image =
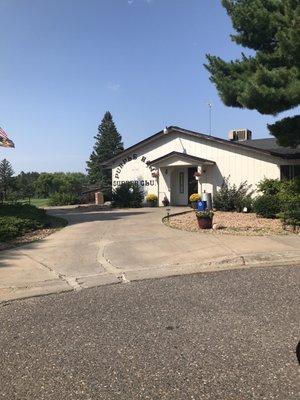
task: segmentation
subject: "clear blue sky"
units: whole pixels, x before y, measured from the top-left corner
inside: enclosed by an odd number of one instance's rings
[[[216,90],[203,66],[206,52],[228,59],[239,57],[242,49],[230,41],[231,22],[218,0],[0,0],[1,29],[0,40],[0,123],[17,145],[15,149],[0,148],[0,158],[8,158],[12,163],[15,171],[85,171],[86,163],[94,142],[93,136],[97,133],[97,126],[107,109],[111,112],[127,147],[169,125],[176,125],[206,133],[209,129],[207,101],[213,102],[213,134],[225,138],[229,129],[245,127],[253,130],[255,139],[267,136],[266,123],[274,120],[271,116],[263,116],[256,112],[225,107],[219,99]]]

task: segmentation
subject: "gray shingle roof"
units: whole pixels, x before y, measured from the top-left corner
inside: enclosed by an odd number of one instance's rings
[[[299,156],[294,158],[296,158],[300,157],[300,145],[296,148],[288,148],[280,146],[277,144],[276,139],[272,138],[262,138],[264,139],[259,139],[247,140],[239,142],[239,143],[259,149],[267,151],[281,155],[290,156],[295,156]]]

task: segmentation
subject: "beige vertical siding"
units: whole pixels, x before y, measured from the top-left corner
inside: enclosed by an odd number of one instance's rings
[[[141,148],[119,159],[115,164],[112,170],[113,189],[122,182],[127,181],[136,181],[143,187],[146,193],[152,193],[159,194],[160,200],[166,195],[169,196],[169,191],[171,184],[171,170],[166,174],[164,169],[160,170],[160,175],[158,179],[152,177],[151,170],[147,165],[147,161],[151,161],[167,154],[173,151],[184,152],[188,154],[213,161],[217,164],[213,166],[206,166],[204,175],[200,179],[199,184],[203,191],[214,193],[221,186],[223,178],[230,176],[230,182],[237,185],[246,180],[255,189],[258,182],[265,178],[280,178],[280,169],[279,165],[281,160],[270,156],[261,154],[238,147],[235,148],[229,145],[192,137],[182,134],[176,134],[172,133],[163,136],[151,143],[146,144]]]

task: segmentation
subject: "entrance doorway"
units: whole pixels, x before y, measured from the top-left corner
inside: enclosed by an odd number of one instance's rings
[[[190,196],[190,195],[194,193],[198,193],[198,182],[194,176],[194,174],[197,170],[197,167],[190,167],[192,168],[188,168],[188,200]]]

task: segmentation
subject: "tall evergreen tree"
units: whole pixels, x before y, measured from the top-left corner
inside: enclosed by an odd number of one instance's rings
[[[101,165],[102,162],[118,154],[124,149],[121,135],[119,133],[113,121],[113,118],[110,112],[106,112],[103,119],[101,123],[98,127],[98,134],[94,137],[96,141],[94,146],[93,151],[87,164],[88,168],[87,168],[89,179],[91,183],[98,183],[103,189],[111,187],[111,171],[104,169]]]
[[[225,105],[256,110],[263,114],[276,115],[281,112],[294,108],[300,103],[300,0],[222,0],[222,3],[231,19],[237,34],[231,36],[232,40],[238,44],[252,49],[257,53],[253,56],[246,56],[242,53],[242,59],[227,62],[216,56],[207,55],[208,63],[206,67],[211,74],[211,81],[215,83],[220,96]],[[295,147],[300,144],[300,116],[296,115],[278,121],[268,127],[271,134],[275,136],[281,145]]]
[[[0,163],[0,189],[3,193],[5,200],[7,197],[7,193],[12,183],[12,179],[14,172],[11,165],[9,161],[5,159],[3,159]]]

